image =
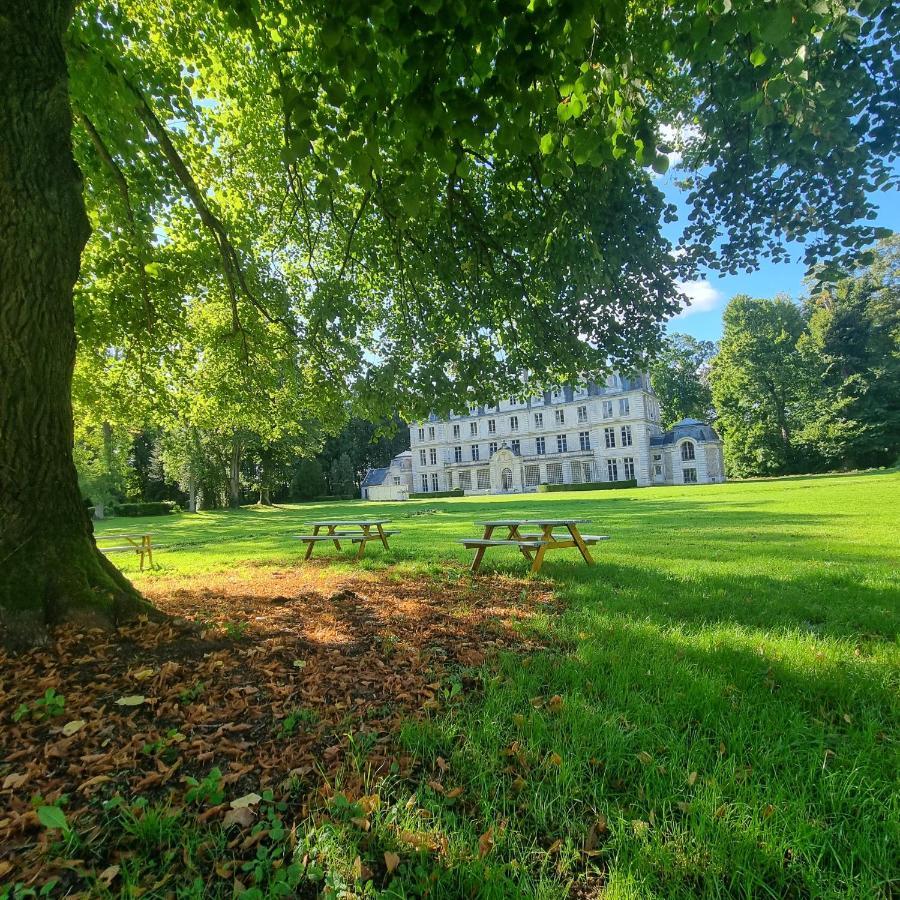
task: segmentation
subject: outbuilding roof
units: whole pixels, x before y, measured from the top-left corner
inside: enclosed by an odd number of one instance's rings
[[[362,482],[361,487],[366,487],[379,485],[383,484],[389,470],[388,467],[377,468],[369,469]]]

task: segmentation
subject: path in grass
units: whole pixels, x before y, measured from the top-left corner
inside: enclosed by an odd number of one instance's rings
[[[477,885],[483,896],[558,895],[593,867],[608,897],[749,894],[760,896],[870,896],[888,892],[898,835],[897,748],[898,519],[900,476],[886,473],[698,487],[388,504],[334,504],[153,520],[164,572],[143,577],[141,585],[178,573],[221,570],[245,559],[285,566],[300,555],[290,536],[317,516],[391,515],[401,529],[389,554],[371,553],[362,566],[400,578],[461,571],[467,557],[451,538],[474,533],[473,523],[484,516],[555,514],[589,518],[613,539],[597,551],[601,563],[591,570],[559,553],[541,573],[569,607],[563,614],[545,617],[543,633],[556,650],[508,659],[471,702],[403,729],[406,747],[427,765],[448,765],[470,798],[463,814],[426,786],[417,797],[448,844],[443,863],[435,867],[436,893],[452,897]],[[360,837],[345,829],[321,851],[329,866],[352,878]],[[499,551],[496,567],[521,574],[520,557]],[[353,568],[348,556],[340,557],[338,570]]]

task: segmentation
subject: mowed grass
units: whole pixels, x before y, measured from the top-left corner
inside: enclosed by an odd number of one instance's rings
[[[549,555],[541,574],[565,604],[564,611],[532,623],[552,648],[523,659],[507,657],[484,672],[484,689],[405,729],[401,739],[428,768],[441,757],[464,790],[465,803],[450,804],[423,784],[416,802],[433,813],[428,828],[448,841],[445,863],[431,874],[431,896],[564,896],[572,884],[606,897],[744,896],[765,897],[889,896],[900,887],[898,775],[898,573],[900,474],[888,472],[689,487],[419,501],[400,504],[334,503],[101,523],[97,530],[153,530],[160,571],[138,575],[131,557],[115,557],[139,585],[149,579],[266,565],[301,565],[302,544],[291,538],[315,518],[389,517],[400,530],[387,554],[371,545],[362,564],[321,545],[314,553],[352,571],[360,565],[396,577],[462,578],[470,556],[453,539],[477,533],[478,519],[512,516],[571,516],[593,520],[584,530],[612,536],[596,549],[597,565],[588,569],[572,551]],[[333,866],[350,872],[360,838],[347,831],[317,840]],[[483,572],[525,573],[522,557],[506,549],[490,551]]]

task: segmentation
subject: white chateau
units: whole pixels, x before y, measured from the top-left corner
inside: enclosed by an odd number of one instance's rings
[[[477,407],[443,421],[433,415],[427,422],[410,425],[411,450],[397,456],[388,468],[371,470],[362,484],[363,499],[406,499],[409,494],[461,489],[467,494],[535,492],[541,484],[635,481],[638,486],[724,482],[722,442],[710,425],[688,418],[664,432],[659,425],[659,407],[647,374],[629,378],[612,373],[604,383],[560,388],[528,399],[508,398],[494,406]]]

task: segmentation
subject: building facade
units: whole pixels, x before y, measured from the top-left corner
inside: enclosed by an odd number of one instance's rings
[[[659,406],[646,375],[627,378],[613,373],[603,385],[589,384],[579,387],[563,387],[528,399],[507,398],[496,405],[474,408],[468,414],[442,419],[436,417],[410,426],[412,492],[431,492],[461,489],[467,494],[535,492],[540,484],[571,484],[633,480],[639,485],[724,482],[721,441],[709,425],[688,419],[666,432],[659,427]]]
[[[361,485],[361,495],[362,499],[377,501],[392,500],[407,500],[412,489],[413,480],[412,467],[412,452],[407,450],[394,457],[388,467],[369,469]]]

